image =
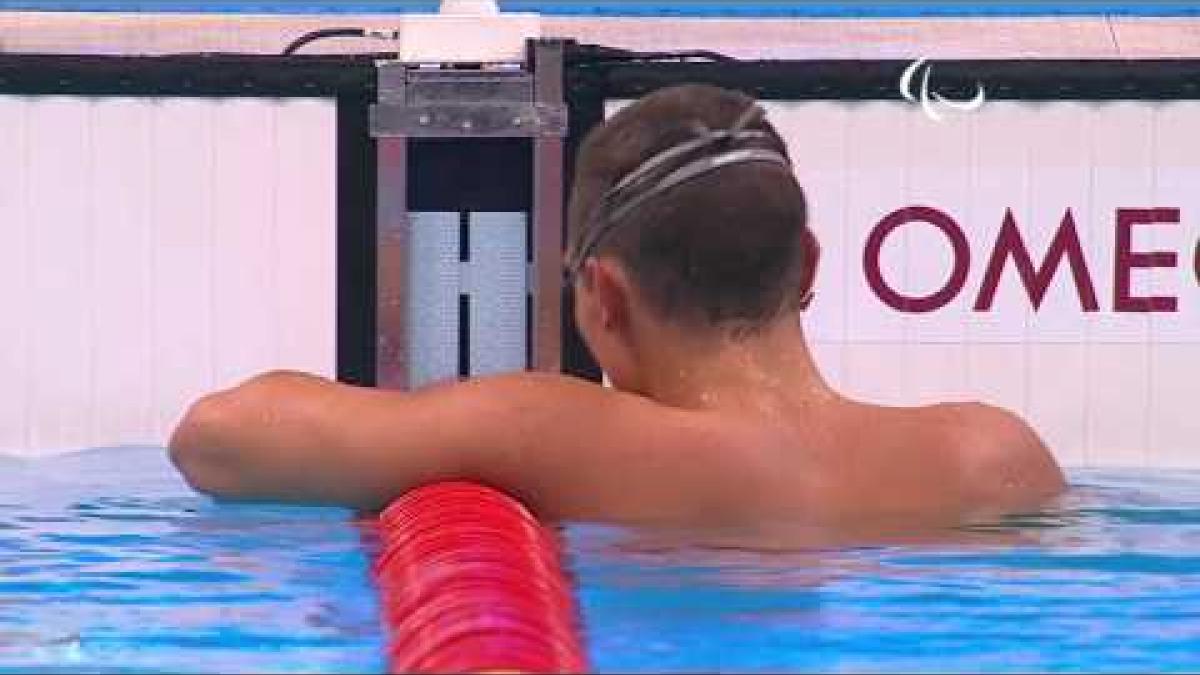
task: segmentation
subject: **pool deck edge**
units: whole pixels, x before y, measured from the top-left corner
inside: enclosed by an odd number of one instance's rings
[[[1024,17],[840,19],[609,18],[545,16],[542,23],[544,35],[637,50],[712,49],[745,59],[874,59],[927,57],[936,59],[1011,58],[1086,59],[1111,58],[1200,58],[1200,17]],[[0,12],[0,52],[141,55],[205,52],[276,53],[293,38],[306,31],[336,25],[386,29],[394,27],[398,15],[114,14],[110,13]],[[387,48],[376,40],[332,39],[308,47],[310,53],[379,52]]]

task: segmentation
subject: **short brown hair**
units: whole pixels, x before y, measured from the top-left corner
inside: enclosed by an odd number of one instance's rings
[[[750,332],[801,306],[811,291],[820,248],[807,226],[805,197],[791,170],[778,164],[758,162],[731,165],[681,184],[646,202],[603,238],[590,253],[615,257],[627,266],[648,302],[666,317],[691,326],[729,327]],[[569,211],[570,240],[574,255],[597,223],[596,214],[607,191],[651,157],[696,137],[698,128],[727,130],[757,104],[744,94],[706,85],[685,85],[658,90],[619,112],[587,137],[581,149]],[[772,149],[787,157],[786,145],[774,128],[761,115],[745,128],[767,132]]]

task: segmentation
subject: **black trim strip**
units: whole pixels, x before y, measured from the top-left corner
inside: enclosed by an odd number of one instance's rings
[[[461,211],[459,214],[459,231],[460,235],[459,246],[459,261],[465,263],[471,260],[471,211]]]
[[[376,382],[376,316],[374,299],[377,295],[377,251],[376,204],[377,166],[376,143],[369,133],[368,109],[375,96],[365,90],[356,95],[345,94],[337,100],[337,374],[339,381],[360,386],[374,386]]]
[[[471,336],[470,323],[471,297],[466,294],[460,294],[459,299],[458,326],[458,377],[465,379],[471,377]]]
[[[818,60],[810,61],[671,62],[591,63],[580,61],[568,72],[568,95],[573,113],[577,99],[598,96],[605,100],[636,98],[661,87],[687,82],[706,83],[747,92],[759,99],[773,100],[901,100],[900,78],[912,60]],[[1200,59],[1061,60],[1041,59],[1037,60],[959,60],[931,61],[933,81],[941,95],[970,98],[975,92],[977,83],[983,83],[990,100],[1200,100]]]
[[[330,97],[375,95],[375,60],[370,56],[283,56],[227,54],[207,54],[164,56],[53,55],[41,54],[0,54],[0,94],[40,95],[149,96],[207,97],[228,96],[294,97]]]

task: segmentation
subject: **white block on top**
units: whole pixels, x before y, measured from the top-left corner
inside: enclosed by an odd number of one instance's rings
[[[399,59],[406,63],[478,63],[519,62],[524,60],[527,40],[541,38],[541,16],[531,13],[501,13],[496,10],[494,2],[460,0],[453,2],[443,2],[441,14],[407,14],[400,17],[396,32]]]

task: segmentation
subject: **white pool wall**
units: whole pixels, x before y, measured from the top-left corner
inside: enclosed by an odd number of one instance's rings
[[[1192,413],[1200,386],[1199,292],[1185,272],[1198,231],[1200,103],[989,103],[982,111],[934,126],[916,109],[892,102],[772,104],[772,115],[788,135],[826,253],[817,299],[805,326],[822,366],[834,382],[862,398],[897,404],[982,399],[1026,413],[1067,466],[1200,467],[1200,417]],[[333,110],[328,102],[23,99],[0,99],[0,137],[21,152],[0,155],[0,190],[10,191],[0,243],[0,302],[9,338],[0,354],[0,450],[37,453],[119,443],[161,443],[189,399],[260,369],[292,367],[328,374],[334,369],[335,288]],[[1200,56],[1200,20],[1134,18],[806,20],[616,19],[544,17],[542,33],[632,49],[710,49],[745,58],[1154,58]],[[1066,207],[1074,209],[1102,306],[1111,304],[1112,211],[1116,206],[1181,208],[1179,228],[1138,230],[1138,249],[1176,248],[1179,269],[1134,272],[1138,292],[1178,294],[1176,315],[1081,314],[1061,272],[1036,314],[1007,268],[992,312],[978,315],[968,309],[1005,207],[1014,209],[1036,262]],[[387,29],[396,17],[0,13],[0,51],[84,54],[155,54],[204,51],[276,52],[301,32],[335,24]],[[862,237],[888,210],[924,201],[952,214],[970,236],[973,264],[963,294],[943,310],[922,316],[897,315],[862,285]],[[949,250],[933,229],[910,227],[890,239],[880,258],[884,274],[915,294],[944,279]],[[310,46],[312,52],[370,51],[387,45],[363,40],[330,40]]]
[[[0,451],[35,454],[121,444],[163,444],[188,403],[208,391],[229,386],[264,369],[293,368],[332,376],[336,363],[336,173],[334,104],[321,100],[93,98],[0,96],[0,267]]]
[[[810,222],[824,245],[815,298],[804,325],[826,375],[840,388],[863,399],[898,405],[981,399],[1022,413],[1035,425],[1063,463],[1074,466],[1164,466],[1200,468],[1200,416],[1194,413],[1200,391],[1200,272],[1193,264],[1200,232],[1200,101],[1087,103],[994,101],[971,113],[947,115],[940,123],[930,120],[915,106],[900,102],[766,104],[771,118],[788,139],[801,183],[810,195]],[[969,271],[960,291],[943,307],[924,313],[906,313],[889,307],[867,281],[865,251],[871,232],[888,214],[906,207],[930,207],[952,218],[965,236],[970,252],[959,261]],[[884,241],[877,266],[889,287],[909,297],[928,297],[949,282],[956,258],[949,240],[935,226],[919,221],[902,227]],[[1091,293],[1078,287],[1067,259],[1061,262],[1037,309],[1009,256],[1004,261],[991,308],[976,310],[1006,213],[1010,212],[1036,270],[1070,211],[1078,235],[1083,287],[1095,292],[1095,311],[1083,311]],[[1174,254],[1175,265],[1130,270],[1129,295],[1174,299],[1175,311],[1137,312],[1118,299],[1118,209],[1157,210],[1163,222],[1131,226],[1130,252]]]

